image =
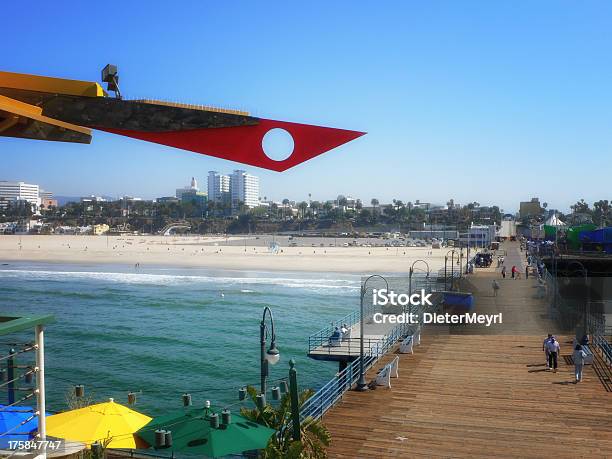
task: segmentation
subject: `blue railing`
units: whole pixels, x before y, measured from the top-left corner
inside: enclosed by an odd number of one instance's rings
[[[612,366],[612,346],[603,336],[597,335],[593,335],[593,343],[597,345],[600,349],[604,357],[607,362],[607,364]]]
[[[309,336],[309,353],[315,348],[328,343],[329,338],[333,333],[336,327],[341,328],[345,323],[349,329],[358,322],[360,321],[360,311],[356,310],[336,321],[331,322],[331,325],[324,328]]]

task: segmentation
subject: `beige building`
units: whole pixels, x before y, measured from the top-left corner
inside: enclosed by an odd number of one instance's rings
[[[109,225],[105,224],[97,224],[92,226],[92,234],[95,235],[102,235],[108,232],[110,229]]]
[[[526,217],[532,217],[542,215],[543,209],[540,204],[539,198],[532,198],[531,201],[520,202],[519,213],[520,218],[522,219]]]

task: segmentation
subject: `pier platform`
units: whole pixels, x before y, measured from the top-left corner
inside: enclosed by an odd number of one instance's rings
[[[360,323],[358,322],[349,327],[349,334],[350,338],[345,338],[338,343],[339,345],[332,346],[329,342],[329,337],[322,336],[320,342],[311,338],[310,345],[313,347],[309,350],[308,357],[318,360],[333,361],[345,361],[349,362],[359,357],[360,353]],[[367,351],[382,342],[396,327],[396,325],[386,323],[384,324],[375,324],[370,316],[368,317],[367,324],[364,328],[364,349]]]
[[[550,457],[566,458],[587,457],[612,457],[612,391],[597,374],[597,365],[585,366],[584,381],[574,385],[571,336],[559,335],[561,350],[558,373],[546,371],[542,343],[547,332],[555,333],[554,324],[547,319],[545,303],[534,296],[536,279],[501,279],[496,268],[478,269],[469,279],[478,290],[475,294],[478,311],[521,311],[524,320],[516,324],[522,332],[499,335],[450,331],[441,334],[428,327],[423,328],[422,343],[412,354],[387,353],[367,372],[367,381],[374,379],[376,372],[399,355],[399,378],[393,379],[391,389],[381,387],[365,392],[348,391],[322,418],[331,434],[332,443],[328,450],[329,458],[467,457],[471,458]],[[523,255],[518,249],[518,244],[505,244],[507,269],[514,265],[524,270]],[[501,285],[498,295],[494,297],[490,285],[495,277]]]

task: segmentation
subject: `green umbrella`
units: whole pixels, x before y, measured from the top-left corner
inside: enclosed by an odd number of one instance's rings
[[[163,430],[171,432],[172,446],[159,448],[168,451],[190,453],[212,457],[218,457],[231,454],[237,454],[246,451],[265,448],[270,438],[276,431],[272,429],[256,423],[242,416],[232,413],[230,423],[223,425],[221,413],[217,412],[219,419],[219,428],[211,427],[211,415],[216,412],[212,409],[200,408],[187,408],[182,411],[154,418],[151,422],[135,433],[152,447],[156,446],[156,431]]]

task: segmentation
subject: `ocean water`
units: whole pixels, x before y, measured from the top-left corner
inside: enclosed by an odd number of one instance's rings
[[[306,356],[309,335],[358,307],[359,277],[354,275],[297,273],[226,271],[149,267],[138,269],[107,265],[12,263],[0,265],[0,314],[54,314],[57,322],[48,326],[46,333],[46,374],[48,409],[63,410],[67,408],[67,394],[75,384],[84,384],[87,396],[99,402],[111,397],[126,405],[128,391],[138,392],[136,409],[151,415],[163,414],[182,407],[181,397],[184,392],[191,393],[195,406],[207,400],[218,406],[234,405],[238,400],[238,389],[246,384],[259,385],[259,326],[264,306],[270,306],[274,314],[278,347],[281,353],[281,361],[271,368],[270,380],[288,376],[288,361],[295,358],[300,387],[317,388],[334,375],[338,367],[334,363],[313,361]],[[0,354],[8,352],[10,342],[34,339],[32,333],[0,337]],[[6,392],[0,392],[0,402],[6,401]]]

